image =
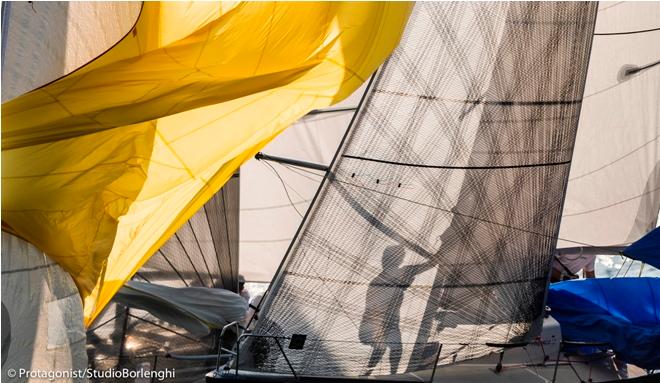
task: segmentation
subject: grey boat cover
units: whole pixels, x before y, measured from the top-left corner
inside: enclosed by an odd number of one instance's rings
[[[112,299],[122,304],[147,311],[157,318],[185,329],[197,336],[207,335],[213,329],[218,329],[231,322],[244,319],[247,308],[247,302],[239,295],[228,290],[216,288],[198,287],[171,287],[150,283],[135,281],[128,281]]]

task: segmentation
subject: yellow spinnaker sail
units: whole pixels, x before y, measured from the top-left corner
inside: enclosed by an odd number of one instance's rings
[[[217,3],[145,2],[135,27],[118,44],[91,63],[57,81],[2,105],[2,226],[38,246],[73,276],[84,300],[86,326],[90,323],[116,292],[160,246],[220,188],[234,171],[281,131],[310,110],[330,105],[351,94],[380,64],[397,44],[411,8],[410,3],[358,2],[311,2],[291,3],[267,2]]]

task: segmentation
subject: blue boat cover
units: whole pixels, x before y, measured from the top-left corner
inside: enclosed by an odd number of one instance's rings
[[[651,265],[657,268],[660,268],[660,227],[657,227],[640,239],[623,250],[624,255],[630,258],[638,260]]]
[[[646,369],[660,369],[660,278],[627,278],[574,280],[561,282],[550,285],[548,303],[551,309],[551,315],[560,323],[563,339],[574,341],[608,342],[617,355],[618,359]]]

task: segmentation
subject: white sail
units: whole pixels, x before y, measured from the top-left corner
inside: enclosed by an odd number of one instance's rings
[[[620,246],[633,242],[655,227],[660,207],[660,96],[660,2],[600,2],[583,104],[580,118],[561,225],[559,247],[592,246]],[[626,76],[626,69],[649,67]]]
[[[50,82],[78,68],[104,52],[122,38],[130,29],[137,18],[141,4],[134,2],[2,2],[2,102],[6,101]]]
[[[85,349],[85,333],[83,325],[82,305],[77,289],[70,276],[44,254],[24,240],[3,232],[2,241],[2,376],[6,378],[9,370],[18,371],[22,370],[63,371],[74,369],[84,370],[87,366],[87,357]],[[66,379],[63,381],[83,381],[83,379]],[[28,380],[24,376],[22,381]]]
[[[241,166],[240,175],[240,272],[249,281],[267,282],[271,280],[306,212],[323,176],[323,172],[264,162],[252,159]],[[366,84],[356,90],[353,95],[333,106],[306,116],[285,131],[264,148],[263,152],[271,155],[300,160],[328,166],[332,158],[366,88]]]
[[[8,369],[28,369],[48,371],[65,371],[71,369],[85,369],[87,365],[82,307],[78,291],[70,276],[44,254],[24,240],[2,232],[2,337],[2,374],[4,378]],[[138,3],[69,2],[2,2],[2,102],[6,101],[67,74],[102,53],[129,31],[141,7]],[[82,381],[64,378],[56,381]]]

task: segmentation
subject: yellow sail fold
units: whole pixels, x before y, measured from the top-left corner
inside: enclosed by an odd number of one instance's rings
[[[262,2],[218,3],[145,2],[134,29],[111,49],[87,65],[57,81],[8,102],[2,105],[2,226],[38,246],[73,276],[84,300],[85,320],[88,326],[115,293],[162,244],[231,177],[235,170],[280,132],[310,110],[332,104],[351,94],[383,61],[397,44],[412,6],[408,3],[362,2],[306,2],[296,3]]]

